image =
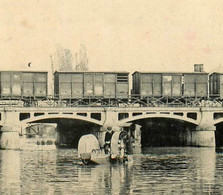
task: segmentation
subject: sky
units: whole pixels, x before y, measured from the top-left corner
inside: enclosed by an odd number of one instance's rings
[[[51,71],[51,65],[50,55],[54,55],[57,45],[61,45],[64,48],[71,50],[73,53],[77,52],[81,44],[87,48],[87,53],[89,60],[89,71],[126,71],[130,72],[139,71],[193,71],[193,64],[204,64],[204,70],[208,72],[217,67],[223,64],[223,0],[217,0],[127,0],[46,0],[21,0],[17,1],[11,0],[0,0],[0,70],[40,70]],[[32,61],[31,67],[26,66]]]

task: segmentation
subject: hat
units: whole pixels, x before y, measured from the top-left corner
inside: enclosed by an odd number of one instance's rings
[[[107,128],[108,131],[111,131],[112,129],[111,125],[110,127],[109,125]]]

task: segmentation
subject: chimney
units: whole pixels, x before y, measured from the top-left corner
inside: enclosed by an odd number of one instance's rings
[[[203,65],[204,64],[194,64],[194,72],[204,72]]]

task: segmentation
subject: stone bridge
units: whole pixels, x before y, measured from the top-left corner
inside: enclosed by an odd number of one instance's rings
[[[43,122],[52,119],[73,119],[86,121],[101,126],[99,127],[114,126],[122,127],[137,120],[151,118],[165,118],[178,120],[187,122],[195,125],[196,129],[192,131],[188,135],[192,145],[201,146],[215,146],[215,136],[216,124],[223,122],[223,108],[195,107],[117,107],[65,107],[61,108],[21,107],[5,107],[0,109],[1,143],[1,148],[12,148],[17,145],[19,133],[24,127],[31,123]]]

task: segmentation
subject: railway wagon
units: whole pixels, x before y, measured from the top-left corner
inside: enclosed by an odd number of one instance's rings
[[[40,72],[20,71],[1,71],[0,74],[0,83],[1,88],[0,90],[2,99],[17,99],[30,98],[34,99],[39,98],[46,98],[47,96],[47,86],[48,88],[47,81],[47,72]]]
[[[55,72],[54,77],[54,91],[56,96],[60,99],[85,99],[92,98],[90,99],[98,98],[102,98],[109,99],[116,98],[127,99],[129,95],[129,72]]]
[[[221,73],[215,72],[209,75],[209,96],[213,98],[218,98],[223,99],[223,74]]]
[[[153,97],[181,97],[182,93],[182,74],[180,73],[165,73],[145,72],[134,72],[133,75],[133,87],[132,94],[133,96],[148,97],[152,96]]]
[[[208,73],[202,72],[195,72],[193,73],[183,73],[183,96],[186,97],[208,97]]]

